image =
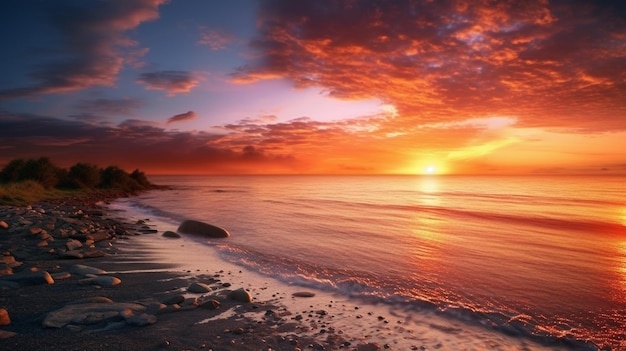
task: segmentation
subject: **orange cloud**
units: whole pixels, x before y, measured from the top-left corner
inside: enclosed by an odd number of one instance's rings
[[[590,130],[625,129],[626,89],[626,50],[623,33],[626,29],[618,14],[619,8],[612,9],[610,4],[578,6],[575,2],[464,1],[440,2],[363,2],[339,1],[321,6],[277,0],[264,2],[259,15],[261,34],[249,44],[260,56],[237,72],[235,80],[242,83],[277,77],[289,78],[299,87],[317,86],[331,96],[344,99],[377,98],[396,107],[401,118],[395,121],[398,128],[408,123],[451,121],[487,115],[510,115],[519,117],[519,126],[568,127]]]

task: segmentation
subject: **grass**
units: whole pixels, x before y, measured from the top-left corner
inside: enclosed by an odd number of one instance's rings
[[[85,194],[85,190],[73,190],[45,189],[40,183],[30,180],[10,183],[0,183],[0,205],[25,205],[47,200],[59,199],[71,196],[81,195]]]

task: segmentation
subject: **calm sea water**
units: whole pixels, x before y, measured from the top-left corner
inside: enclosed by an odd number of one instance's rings
[[[227,228],[233,234],[229,239],[213,242],[223,259],[291,284],[337,292],[353,298],[385,303],[409,310],[431,309],[442,315],[480,325],[495,332],[516,335],[546,343],[561,339],[587,341],[617,350],[626,348],[626,179],[612,177],[320,176],[163,176],[150,178],[154,183],[172,185],[174,190],[150,192],[124,201],[125,206],[176,223],[190,217]]]

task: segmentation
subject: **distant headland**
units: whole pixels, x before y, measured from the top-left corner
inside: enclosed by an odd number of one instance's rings
[[[116,166],[109,166],[102,168],[90,163],[80,162],[72,166],[68,169],[57,166],[47,157],[42,157],[35,159],[15,159],[9,162],[0,172],[0,205],[24,204],[70,196],[78,196],[117,197],[135,194],[142,191],[152,189],[163,188],[149,182],[145,174],[137,169],[130,173]]]

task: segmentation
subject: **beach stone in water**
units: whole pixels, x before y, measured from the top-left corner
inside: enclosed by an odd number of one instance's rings
[[[190,234],[194,234],[201,235],[212,238],[225,238],[230,236],[229,232],[222,228],[209,224],[198,221],[192,220],[184,220],[178,228],[177,231],[181,233]]]
[[[172,238],[181,238],[180,234],[171,231],[167,231],[162,234],[163,237]]]
[[[239,288],[239,289],[232,291],[228,294],[228,297],[233,300],[246,303],[252,302],[252,297],[249,292],[242,288]]]
[[[9,225],[4,221],[0,221],[0,229],[8,229]]]

